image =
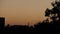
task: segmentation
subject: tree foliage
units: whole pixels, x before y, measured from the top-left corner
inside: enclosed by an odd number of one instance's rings
[[[51,20],[52,18],[53,22],[58,21],[60,21],[60,0],[58,1],[53,2],[50,4],[54,7],[52,9],[48,9],[48,7],[45,12],[45,16],[50,17]]]

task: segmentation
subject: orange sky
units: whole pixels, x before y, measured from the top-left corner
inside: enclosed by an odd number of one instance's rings
[[[4,16],[6,19],[6,24],[17,25],[27,25],[28,21],[30,25],[32,25],[40,21],[43,21],[45,18],[44,13],[45,15],[44,10],[45,12],[46,8],[51,8],[52,6],[51,7],[51,2],[55,0],[0,0],[0,16]]]

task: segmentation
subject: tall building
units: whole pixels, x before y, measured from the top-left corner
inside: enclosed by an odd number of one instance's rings
[[[5,25],[5,18],[4,17],[0,17],[0,30],[3,30]]]

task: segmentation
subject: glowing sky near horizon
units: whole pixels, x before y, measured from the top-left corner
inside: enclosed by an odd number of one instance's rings
[[[6,18],[6,22],[5,20],[6,24],[17,25],[27,25],[29,21],[30,26],[31,25],[36,24],[36,23],[44,20],[45,18],[44,13],[45,15],[44,11],[45,13],[46,8],[51,8],[52,6],[51,7],[51,2],[55,1],[53,0],[0,0],[0,16],[5,17]]]

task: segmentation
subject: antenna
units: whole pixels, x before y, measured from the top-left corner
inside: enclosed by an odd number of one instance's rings
[[[29,21],[27,25],[29,26],[29,24],[30,26]]]

